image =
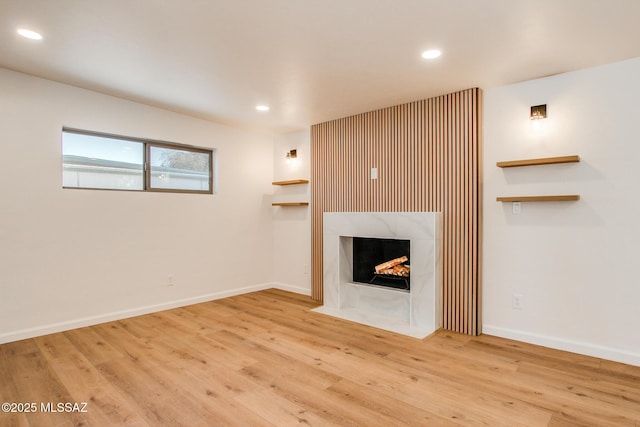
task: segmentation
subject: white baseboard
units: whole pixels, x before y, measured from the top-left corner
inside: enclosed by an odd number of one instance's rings
[[[561,350],[585,355],[618,362],[638,366],[640,366],[640,354],[613,348],[587,343],[568,340],[555,337],[536,334],[488,325],[483,325],[483,333],[489,335],[501,337]]]
[[[278,282],[271,283],[271,287],[303,295],[310,296],[311,296],[311,289],[309,288],[304,288],[299,286],[282,283]]]
[[[93,325],[161,311],[238,295],[272,288],[276,288],[306,295],[310,295],[310,290],[300,287],[279,283],[265,283],[242,288],[212,293],[153,305],[118,311],[87,317],[49,324],[21,330],[0,334],[0,344],[16,341]]]

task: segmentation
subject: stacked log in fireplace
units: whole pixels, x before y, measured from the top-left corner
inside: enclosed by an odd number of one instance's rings
[[[405,262],[408,262],[408,256],[402,256],[374,266],[375,273],[369,282],[371,284],[392,288],[408,290],[410,289],[410,266]]]
[[[401,256],[403,257],[396,258],[377,265],[374,268],[376,274],[383,275],[405,277],[409,277],[410,273],[410,266],[403,264],[408,261],[408,256]]]

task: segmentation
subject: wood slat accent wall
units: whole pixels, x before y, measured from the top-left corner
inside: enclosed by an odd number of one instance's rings
[[[479,334],[481,330],[480,314],[481,170],[481,89],[474,88],[455,93],[357,115],[315,125],[311,127],[312,251],[312,297],[321,302],[323,297],[322,232],[322,212],[442,211],[443,216],[443,326],[448,329],[469,334]],[[377,166],[379,176],[377,180],[370,179],[370,169]]]

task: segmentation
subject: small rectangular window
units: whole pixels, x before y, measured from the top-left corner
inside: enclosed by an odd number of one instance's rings
[[[63,129],[62,146],[63,168],[63,188],[72,188],[176,192],[213,193],[213,180],[214,150],[194,147],[171,143],[109,135],[71,129]]]
[[[150,173],[149,185],[151,189],[201,191],[210,192],[211,186],[210,180],[211,176],[211,152],[204,150],[200,151],[180,149],[163,146],[149,145],[149,175]]]
[[[138,142],[93,135],[63,132],[63,187],[129,190],[144,190],[144,144]]]

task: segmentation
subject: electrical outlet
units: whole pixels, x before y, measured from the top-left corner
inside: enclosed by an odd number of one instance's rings
[[[173,275],[169,275],[167,281],[167,285],[170,286],[174,286],[174,277]]]
[[[512,214],[515,215],[520,215],[521,213],[521,202],[513,202],[512,207]]]
[[[513,294],[512,299],[512,308],[515,309],[522,310],[523,308],[523,298],[524,298],[522,294]]]
[[[371,169],[371,180],[378,179],[378,168],[376,167],[372,168]]]

